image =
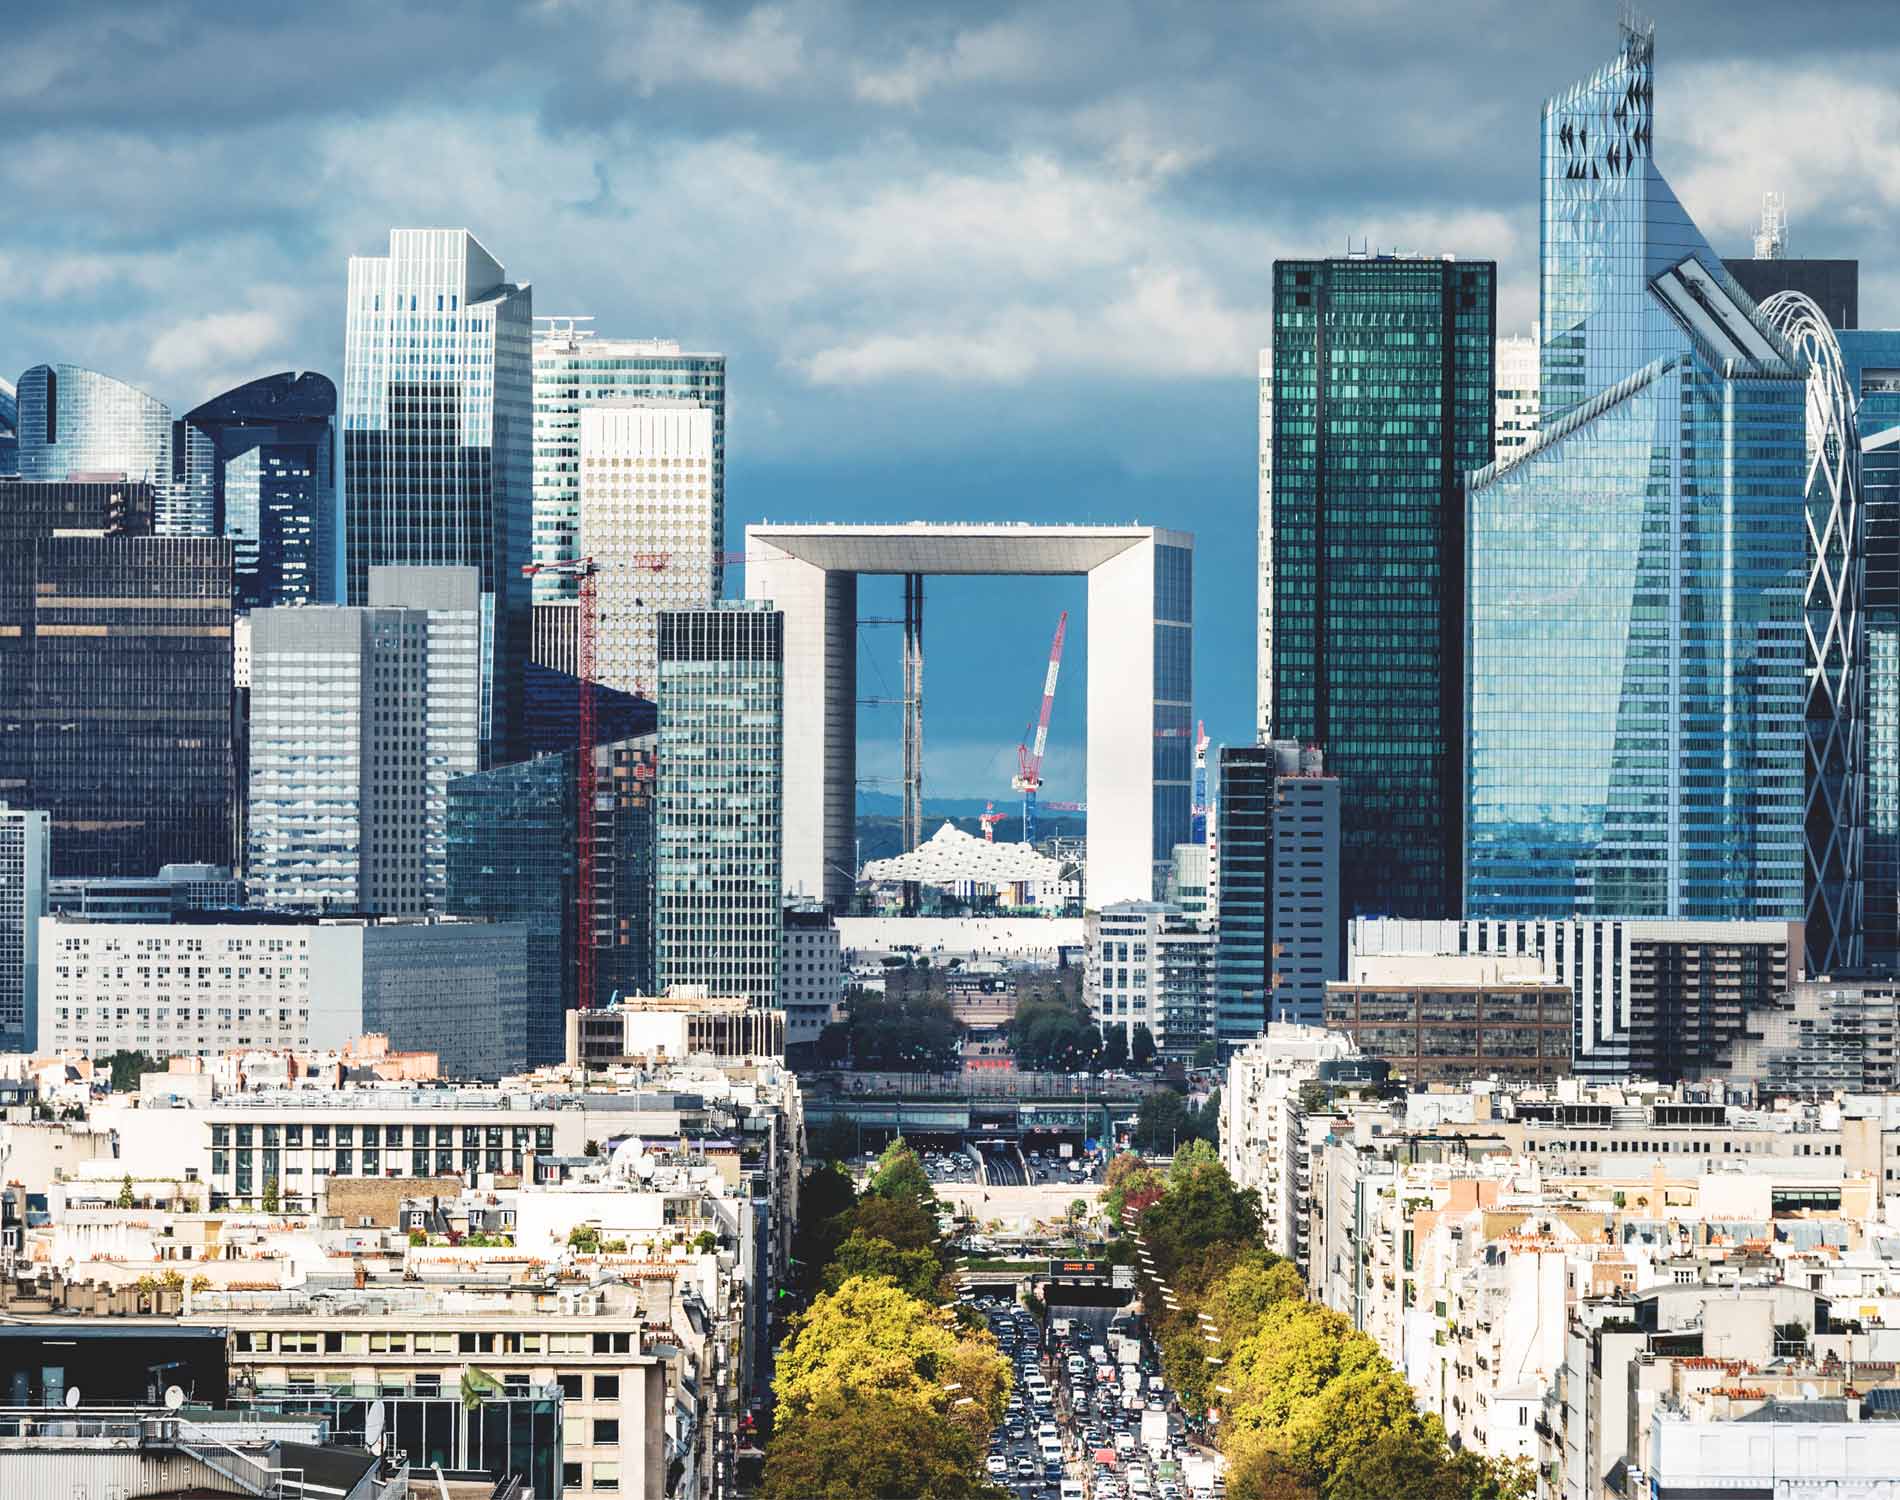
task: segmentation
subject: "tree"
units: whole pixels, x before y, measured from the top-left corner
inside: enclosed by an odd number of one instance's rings
[[[799,1186],[799,1215],[794,1235],[792,1255],[799,1287],[808,1294],[820,1288],[824,1266],[852,1228],[845,1220],[858,1201],[851,1178],[836,1166],[828,1164],[810,1173]]]
[[[1283,1455],[1264,1447],[1253,1447],[1233,1460],[1227,1475],[1227,1495],[1230,1500],[1320,1500],[1320,1492],[1317,1486],[1291,1466]]]
[[[900,1249],[888,1240],[854,1231],[841,1242],[823,1273],[823,1286],[834,1293],[851,1277],[878,1277],[889,1281],[914,1297],[935,1301],[944,1266],[929,1249]]]
[[[1009,1387],[1009,1367],[986,1332],[961,1339],[938,1315],[938,1309],[881,1278],[859,1276],[846,1279],[836,1291],[817,1297],[807,1311],[794,1320],[791,1338],[779,1353],[774,1387],[781,1420],[797,1421],[835,1393],[848,1400],[881,1395],[949,1418],[981,1442],[1001,1418]],[[954,1394],[944,1388],[952,1382],[960,1388]]]
[[[860,1148],[861,1130],[857,1120],[847,1116],[837,1116],[808,1131],[807,1141],[808,1159],[824,1162],[841,1162],[849,1160]]]
[[[126,1174],[123,1178],[116,1202],[116,1206],[122,1209],[129,1209],[133,1207],[135,1202],[133,1181],[130,1175]]]
[[[109,1070],[111,1091],[115,1093],[136,1092],[142,1073],[163,1071],[160,1060],[141,1051],[123,1049],[113,1052],[103,1059]]]
[[[280,1189],[277,1177],[273,1175],[265,1178],[262,1193],[262,1211],[268,1214],[277,1214],[280,1210],[281,1204]]]
[[[887,1147],[866,1189],[867,1193],[888,1199],[908,1199],[920,1203],[934,1205],[935,1195],[933,1186],[917,1155],[900,1136]]]
[[[1101,1036],[1080,997],[1062,992],[1044,992],[1019,997],[1010,1030],[1011,1049],[1019,1065],[1034,1069],[1083,1070],[1091,1066],[1101,1051]]]
[[[926,990],[877,993],[856,989],[846,994],[843,1026],[853,1066],[860,1069],[913,1072],[942,1070],[955,1067],[959,1059],[964,1028],[958,1023],[947,996]],[[839,1038],[820,1037],[820,1055],[837,1055]]]
[[[1160,1196],[1164,1183],[1163,1177],[1134,1152],[1122,1152],[1110,1160],[1105,1176],[1104,1209],[1111,1223],[1119,1227],[1127,1221],[1131,1211],[1137,1213]]]
[[[1104,1068],[1112,1071],[1124,1069],[1128,1065],[1129,1055],[1126,1027],[1112,1024],[1105,1028],[1103,1049],[1101,1061]]]
[[[981,1472],[982,1446],[961,1428],[908,1403],[881,1394],[849,1400],[834,1394],[797,1419],[781,1424],[767,1448],[762,1500],[882,1500],[895,1496],[929,1496],[944,1500],[1005,1500],[1007,1493],[991,1484]]]
[[[1191,1065],[1197,1070],[1215,1067],[1219,1061],[1219,1045],[1210,1039],[1197,1044],[1193,1053]]]
[[[1137,1150],[1168,1154],[1178,1150],[1181,1143],[1195,1138],[1190,1128],[1186,1100],[1180,1092],[1172,1089],[1160,1089],[1148,1095],[1139,1107],[1130,1140]]]
[[[1134,1033],[1130,1051],[1130,1060],[1136,1069],[1145,1069],[1153,1064],[1156,1054],[1156,1046],[1151,1031],[1147,1025],[1139,1023],[1134,1028]]]
[[[870,1236],[885,1239],[900,1249],[925,1249],[935,1245],[938,1237],[938,1224],[935,1211],[912,1198],[887,1198],[867,1193],[850,1212],[839,1220],[840,1241],[855,1230]]]

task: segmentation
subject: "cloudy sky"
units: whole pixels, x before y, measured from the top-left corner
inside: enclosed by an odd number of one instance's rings
[[[729,544],[747,520],[978,518],[1157,521],[1197,533],[1197,706],[1218,740],[1252,735],[1257,356],[1275,256],[1343,251],[1348,241],[1498,260],[1503,329],[1527,329],[1535,311],[1537,133],[1540,100],[1613,52],[1611,0],[1313,0],[1285,3],[722,3],[626,0],[342,0],[273,6],[242,0],[80,3],[12,10],[0,83],[0,371],[63,358],[115,373],[183,409],[229,384],[283,367],[340,370],[346,256],[382,250],[390,224],[468,225],[534,291],[537,312],[593,313],[602,332],[669,336],[729,354]],[[1764,187],[1785,193],[1795,254],[1861,256],[1863,323],[1900,322],[1900,6],[1873,0],[1659,0],[1657,158],[1718,248],[1744,254]],[[1003,792],[1059,609],[1083,606],[1079,583],[932,585],[927,720],[931,788],[949,794]],[[1083,643],[1074,630],[1047,794],[1080,796]],[[866,631],[866,693],[897,679],[892,631]],[[867,774],[885,774],[892,726],[866,710]]]

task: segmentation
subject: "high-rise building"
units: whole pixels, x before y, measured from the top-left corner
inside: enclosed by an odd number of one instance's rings
[[[191,493],[203,495],[207,534],[226,535],[233,541],[239,609],[342,601],[336,502],[336,386],[316,372],[282,372],[235,387],[193,409],[177,426],[184,438],[174,449],[185,453]]]
[[[1352,913],[1435,914],[1455,905],[1459,871],[1463,753],[1464,545],[1463,474],[1491,460],[1495,407],[1495,264],[1434,257],[1363,256],[1275,262],[1270,457],[1264,462],[1260,541],[1264,590],[1260,695],[1271,738],[1322,744],[1342,792],[1342,896]]]
[[[447,910],[454,915],[524,923],[528,932],[529,1062],[537,1066],[562,1060],[565,1012],[578,1004],[575,960],[576,788],[573,752],[488,769],[450,782],[448,810]],[[596,991],[589,1005],[606,1005],[616,993],[646,994],[652,990],[653,742],[650,738],[595,747],[593,898]]]
[[[1529,336],[1501,336],[1496,342],[1495,367],[1496,384],[1493,441],[1495,460],[1505,463],[1529,444],[1537,429],[1539,410],[1539,336],[1535,323]]]
[[[1260,1035],[1269,1020],[1322,1024],[1326,982],[1343,977],[1341,781],[1326,772],[1321,752],[1284,741],[1221,749],[1218,764],[1217,831],[1220,862],[1214,965],[1214,1015],[1216,1039],[1226,1048]]]
[[[1862,444],[1860,481],[1864,521],[1865,571],[1864,612],[1867,647],[1867,826],[1864,859],[1864,961],[1869,968],[1890,970],[1900,966],[1900,330],[1856,330],[1839,333],[1846,385],[1858,400],[1857,424]]]
[[[46,913],[50,867],[48,813],[14,808],[0,800],[0,1051],[33,1051],[37,1041],[38,951],[39,920]]]
[[[1137,1030],[1146,1030],[1159,1052],[1173,1059],[1189,1059],[1201,1043],[1214,1040],[1214,976],[1216,937],[1213,928],[1166,902],[1117,901],[1086,913],[1084,993],[1092,1018],[1105,1035],[1116,1029],[1132,1053]]]
[[[709,609],[660,613],[656,906],[657,984],[662,993],[677,985],[703,986],[711,995],[743,995],[760,1008],[776,1006],[782,927],[782,884],[784,616],[766,601],[727,601]]]
[[[160,535],[213,536],[221,534],[217,513],[215,444],[208,434],[181,419],[172,423],[170,484],[160,503],[158,530]]]
[[[169,496],[172,480],[172,420],[168,407],[142,391],[104,374],[69,364],[40,364],[26,371],[17,382],[19,473],[22,480],[58,482],[81,477],[114,477],[151,484],[163,502]]]
[[[369,603],[369,569],[386,565],[458,566],[478,569],[485,624],[482,740],[489,760],[506,761],[519,733],[529,626],[529,585],[521,570],[530,562],[533,400],[531,291],[505,279],[503,266],[465,229],[392,229],[388,256],[350,258],[344,382],[340,418],[343,464],[346,602],[357,607]]]
[[[258,904],[414,916],[447,909],[449,783],[478,769],[484,614],[478,573],[470,567],[378,567],[366,582],[371,605],[269,609],[253,613],[248,842],[251,891]]]
[[[591,318],[542,318],[545,329],[534,340],[534,561],[543,565],[575,558],[581,523],[581,410],[594,403],[642,399],[686,401],[711,412],[711,490],[713,555],[705,598],[720,597],[724,517],[725,355],[683,351],[676,341],[601,338],[578,326]],[[534,580],[536,602],[574,597],[572,578],[543,575]]]
[[[1651,158],[1653,29],[1626,26],[1616,58],[1545,105],[1543,127],[1540,434],[1519,456],[1471,475],[1467,508],[1468,751],[1463,909],[1467,917],[1793,918],[1803,914],[1805,459],[1803,371],[1690,221]]]
[[[687,401],[641,400],[588,405],[581,409],[580,553],[595,560],[595,679],[611,689],[652,697],[657,679],[657,615],[660,610],[704,609],[713,603],[719,548],[713,485],[713,410]]]
[[[53,874],[143,875],[165,863],[232,863],[236,801],[229,545],[216,539],[150,537],[157,492],[148,484],[16,484],[0,485],[0,797],[48,811],[53,832]]]
[[[1780,193],[1764,193],[1761,227],[1755,238],[1753,258],[1731,258],[1722,263],[1751,299],[1759,304],[1780,291],[1798,291],[1812,298],[1835,331],[1858,328],[1858,260],[1788,258],[1787,223]]]
[[[784,907],[778,1007],[785,1016],[784,1038],[787,1045],[816,1044],[826,1026],[836,1020],[843,1000],[845,975],[840,930],[822,903],[792,903]]]
[[[0,477],[17,476],[19,471],[18,404],[16,388],[10,381],[0,378]]]

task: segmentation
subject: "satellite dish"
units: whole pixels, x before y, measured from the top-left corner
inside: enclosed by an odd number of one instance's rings
[[[164,1404],[170,1410],[175,1411],[182,1407],[186,1398],[185,1393],[181,1387],[175,1384],[167,1387],[164,1396]]]
[[[365,1421],[364,1446],[374,1451],[384,1435],[386,1424],[386,1403],[379,1399],[369,1406]]]
[[[67,1389],[64,1401],[65,1406],[70,1409],[76,1409],[80,1406],[82,1399],[82,1393],[81,1388],[75,1385]]]

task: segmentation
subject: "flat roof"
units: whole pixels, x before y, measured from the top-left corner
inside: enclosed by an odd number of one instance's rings
[[[915,521],[893,525],[820,524],[802,525],[755,524],[745,528],[748,561],[771,561],[749,555],[761,544],[813,565],[832,570],[871,574],[916,573],[936,575],[1071,575],[1087,573],[1133,547],[1148,542],[1193,549],[1193,534],[1145,525],[1035,525],[1015,522],[949,523]]]

